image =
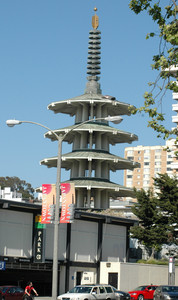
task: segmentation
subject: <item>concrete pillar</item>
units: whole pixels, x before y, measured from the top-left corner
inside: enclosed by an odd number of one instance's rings
[[[104,161],[103,163],[102,161],[101,170],[101,177],[107,179],[109,179],[109,168],[108,163]]]
[[[71,172],[71,178],[76,178],[80,175],[78,173],[79,167],[79,162],[75,160],[74,160],[72,165]]]
[[[87,119],[88,121],[89,115],[88,105],[83,103],[82,104],[82,122],[86,121]]]
[[[82,106],[80,106],[82,105],[78,106],[75,118],[75,123],[78,123],[82,121]]]
[[[79,169],[78,173],[79,177],[84,177],[85,175],[85,161],[84,160],[80,160],[79,163]]]
[[[98,131],[98,133],[96,133],[95,144],[95,149],[99,149],[100,151],[101,147],[101,135]]]
[[[76,133],[74,138],[72,150],[76,150],[80,148],[80,134]]]
[[[81,189],[77,190],[76,201],[76,207],[84,207],[84,196],[83,189],[79,188]]]
[[[101,173],[101,161],[97,160],[95,164],[95,176],[96,178],[100,178],[103,177]]]
[[[101,138],[101,149],[109,152],[109,145],[108,138],[104,133]]]
[[[94,201],[94,208],[101,208],[101,193],[99,189],[97,189],[95,190]]]
[[[93,145],[93,133],[89,133],[89,149],[92,149]]]
[[[83,132],[81,136],[80,143],[80,149],[87,149],[87,141],[88,135],[87,137],[88,133],[87,132]]]
[[[91,207],[90,206],[91,192],[90,188],[88,191],[87,189],[87,207]]]
[[[101,208],[106,209],[110,208],[109,207],[109,199],[108,192],[105,190],[104,189],[101,193]]]
[[[88,161],[88,177],[92,177],[92,161],[90,161],[92,160]]]

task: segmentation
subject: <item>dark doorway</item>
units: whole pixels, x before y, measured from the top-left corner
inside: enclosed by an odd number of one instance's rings
[[[80,285],[81,283],[82,272],[77,272],[76,275],[76,285]]]
[[[109,284],[116,288],[117,290],[118,286],[118,273],[108,273],[108,284]]]

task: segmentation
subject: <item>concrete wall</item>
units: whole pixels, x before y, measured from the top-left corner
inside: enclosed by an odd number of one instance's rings
[[[30,258],[32,255],[32,243],[33,219],[33,215],[29,213],[24,213],[13,211],[2,209],[0,209],[0,256],[6,256],[26,258]]]
[[[116,262],[118,263],[110,262],[108,265],[108,262],[101,262],[100,275],[100,283],[109,283],[108,280],[108,274],[111,273],[118,273],[118,284],[117,288],[120,290],[127,291],[132,290],[136,287],[140,285],[151,284],[155,284],[159,285],[164,284],[168,284],[168,266],[164,266],[144,264],[126,263],[122,263]],[[175,285],[178,285],[178,267],[176,267],[175,270]]]

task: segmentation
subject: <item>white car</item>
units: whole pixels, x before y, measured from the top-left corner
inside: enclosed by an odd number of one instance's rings
[[[65,294],[60,295],[56,298],[59,300],[116,300],[116,296],[115,294],[112,286],[103,284],[103,285],[98,284],[94,285],[95,284],[91,285],[79,285],[75,287]]]

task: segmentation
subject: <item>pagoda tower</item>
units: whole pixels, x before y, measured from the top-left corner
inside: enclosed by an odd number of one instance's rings
[[[57,135],[62,135],[66,134],[64,141],[72,145],[72,152],[62,155],[62,167],[70,171],[70,180],[66,181],[75,183],[76,197],[76,207],[81,208],[94,206],[94,208],[103,209],[109,208],[109,198],[115,199],[119,197],[133,197],[133,190],[131,189],[110,181],[110,171],[114,171],[126,169],[132,170],[140,165],[136,162],[125,159],[110,153],[109,149],[111,145],[122,143],[131,143],[137,140],[137,136],[131,133],[120,130],[110,126],[107,121],[102,119],[108,116],[115,116],[130,115],[130,105],[119,101],[114,97],[102,95],[98,76],[100,73],[100,55],[101,33],[98,29],[99,22],[95,7],[95,14],[92,18],[92,25],[93,29],[89,32],[88,58],[87,73],[88,74],[86,88],[84,94],[76,97],[60,101],[49,104],[48,109],[56,113],[60,113],[67,114],[71,116],[75,116],[75,124],[71,126],[54,130]],[[49,167],[57,167],[57,157],[43,159],[40,163]],[[51,132],[47,132],[44,136],[54,141],[56,138]],[[84,124],[88,119],[93,121]]]

